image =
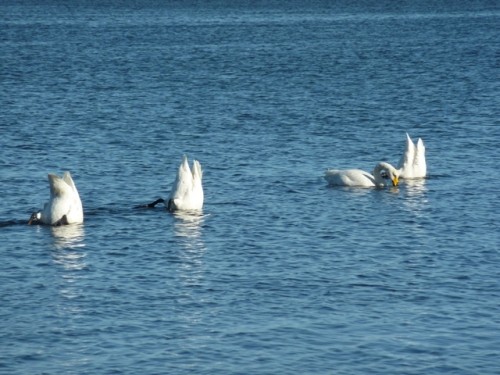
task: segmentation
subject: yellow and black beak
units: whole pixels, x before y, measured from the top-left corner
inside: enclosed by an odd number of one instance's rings
[[[398,186],[399,180],[398,176],[394,176],[392,180],[393,186]]]

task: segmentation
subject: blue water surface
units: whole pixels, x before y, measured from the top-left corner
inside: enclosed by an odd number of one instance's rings
[[[499,156],[499,60],[500,10],[496,2],[312,2],[176,2],[144,1],[108,2],[8,1],[0,3],[0,321],[0,374],[498,374],[500,338]],[[396,164],[404,150],[406,133],[424,140],[427,150],[428,179],[402,182],[396,189],[329,188],[322,177],[326,167],[372,169],[381,159]],[[25,225],[30,215],[49,199],[47,172],[60,173],[70,169],[84,204],[85,224],[53,228]],[[201,214],[170,214],[162,208],[136,208],[167,196],[183,154],[200,161],[204,170],[205,206]]]

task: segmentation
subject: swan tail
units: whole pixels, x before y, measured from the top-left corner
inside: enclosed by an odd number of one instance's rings
[[[186,191],[188,191],[191,184],[192,178],[191,170],[190,170],[186,154],[184,155],[181,163],[179,166],[177,175],[172,187],[169,199],[170,200],[180,197],[186,194]]]
[[[416,178],[417,177],[425,177],[426,175],[426,168],[425,151],[425,147],[422,139],[420,137],[417,142],[417,143],[414,162],[415,167],[418,171]]]
[[[406,133],[407,138],[406,141],[406,145],[405,150],[402,156],[399,161],[398,166],[399,169],[404,169],[411,165],[413,163],[415,152],[415,146],[408,133]]]
[[[422,162],[422,159],[425,163],[425,147],[423,142],[419,137],[417,144],[415,154],[415,164],[418,164]]]
[[[417,146],[416,147],[418,151],[423,151],[421,152],[425,151],[425,147],[422,139],[420,137],[417,142]]]
[[[75,190],[76,190],[76,187],[73,180],[71,175],[69,171],[65,171],[62,178],[65,182]]]
[[[178,176],[180,180],[183,180],[187,177],[185,176],[189,176],[191,173],[187,157],[186,155],[183,155],[182,161],[179,167]]]
[[[73,193],[73,205],[72,212],[70,218],[76,222],[83,222],[83,209],[81,200],[77,189],[75,184],[69,171],[65,171],[62,178],[71,188]]]
[[[196,160],[194,160],[193,163],[192,169],[193,179],[196,181],[201,181],[202,179],[203,172],[200,163]]]
[[[49,174],[48,176],[50,188],[51,196],[55,197],[59,197],[72,192],[72,189],[63,178],[60,177],[54,174]]]

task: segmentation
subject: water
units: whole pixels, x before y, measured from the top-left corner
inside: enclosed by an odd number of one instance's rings
[[[265,374],[498,374],[500,291],[498,143],[500,139],[498,61],[499,5],[481,1],[464,4],[440,2],[356,4],[229,3],[142,2],[70,5],[51,2],[8,2],[0,4],[0,154],[1,158],[0,245],[0,374],[166,373]],[[403,151],[406,131],[414,138],[422,137],[427,147],[428,179],[389,190],[328,188],[321,176],[327,167],[371,169],[380,159],[396,163]],[[29,215],[48,199],[47,173],[71,170],[84,204],[85,224],[58,228],[26,226]],[[204,169],[205,205],[202,215],[172,215],[161,209],[134,208],[167,195],[183,153],[200,160]]]

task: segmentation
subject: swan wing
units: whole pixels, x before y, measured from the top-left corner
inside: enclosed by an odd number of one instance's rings
[[[362,187],[371,187],[375,186],[374,177],[369,173],[359,169],[341,170],[330,169],[325,172],[324,177],[329,184],[333,186],[339,186]]]
[[[192,174],[186,156],[184,156],[182,161],[179,167],[177,175],[171,194],[171,199],[176,199],[184,197],[190,189],[192,182]]]
[[[203,172],[200,164],[199,161],[195,160],[193,162],[192,171],[193,181],[196,183],[201,183],[203,174]]]
[[[67,222],[70,224],[73,223],[79,223],[83,222],[83,209],[81,200],[77,189],[75,184],[69,171],[65,171],[62,178],[71,188],[72,190],[71,206],[70,209],[66,215]]]
[[[76,186],[69,171],[65,171],[62,178],[74,191],[77,191]]]
[[[412,171],[415,155],[415,145],[408,134],[406,133],[407,138],[406,141],[406,145],[405,150],[398,164],[398,167],[401,171],[401,176],[407,178],[412,177]]]
[[[422,138],[419,138],[416,146],[414,160],[413,164],[414,168],[414,175],[413,177],[417,178],[421,178],[426,177],[427,167],[426,169],[425,148]]]
[[[203,173],[200,162],[194,159],[192,169],[193,187],[191,193],[191,205],[196,209],[201,209],[203,205],[204,199],[204,195],[202,183]]]

